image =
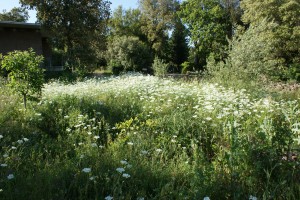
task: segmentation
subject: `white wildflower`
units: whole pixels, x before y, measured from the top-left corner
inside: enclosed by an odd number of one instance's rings
[[[82,172],[88,173],[91,172],[91,168],[86,168],[82,169]]]
[[[124,165],[127,165],[129,163],[125,160],[121,160],[120,163]]]
[[[110,196],[107,196],[106,195],[105,200],[113,200],[113,197],[109,195]]]
[[[123,168],[117,168],[116,171],[119,171],[117,172],[121,173],[125,172],[125,169]]]
[[[156,152],[160,153],[161,151],[162,153],[162,149],[156,149]]]
[[[17,142],[18,144],[22,144],[23,142],[23,140],[18,140]]]
[[[9,180],[14,178],[14,175],[13,174],[9,174],[7,177],[8,180],[9,178]]]
[[[212,118],[210,117],[206,117],[208,118],[204,118],[208,121],[212,120]]]
[[[94,140],[95,138],[96,140],[100,138],[100,136],[94,136]]]
[[[257,200],[257,197],[250,195],[249,200]]]
[[[121,176],[125,178],[130,178],[130,175],[126,173],[125,173]]]
[[[128,142],[127,144],[131,146],[135,143],[132,142]]]

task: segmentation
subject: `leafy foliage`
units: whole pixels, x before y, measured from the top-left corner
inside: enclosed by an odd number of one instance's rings
[[[1,62],[1,67],[9,72],[8,74],[9,80],[9,85],[14,91],[23,96],[24,102],[24,107],[26,108],[27,97],[36,94],[41,94],[42,86],[43,88],[44,78],[43,70],[41,67],[41,63],[44,57],[36,55],[32,48],[27,51],[18,51],[10,52],[8,55],[4,56]]]
[[[190,33],[190,39],[194,46],[195,50],[195,64],[198,69],[203,70],[206,63],[206,59],[210,53],[214,53],[217,57],[222,57],[223,50],[225,45],[227,45],[226,34],[227,27],[229,26],[226,19],[226,13],[225,11],[217,0],[188,0],[183,3],[179,12],[183,22],[187,25]]]
[[[26,22],[28,20],[29,16],[28,11],[27,12],[26,8],[22,8],[14,7],[11,11],[7,12],[5,11],[7,10],[3,10],[3,13],[0,13],[0,21],[7,21],[22,22]]]
[[[283,60],[286,67],[292,66],[300,61],[300,26],[299,22],[300,14],[300,2],[293,0],[285,0],[281,1],[273,0],[266,1],[260,0],[254,1],[246,0],[241,2],[241,6],[244,10],[244,14],[242,17],[243,21],[252,25],[255,26],[259,24],[264,20],[271,24],[275,24],[277,25],[276,29],[268,36],[273,38],[278,41],[274,47],[275,56],[279,60]]]
[[[28,0],[21,0],[22,3],[30,7],[35,7],[37,11],[37,17],[43,28],[52,34],[53,42],[53,46],[65,52],[65,58],[68,67],[72,68],[74,71],[76,67],[80,71],[91,71],[97,63],[99,56],[104,49],[106,29],[107,21],[110,14],[110,2],[105,0],[91,0],[85,1],[77,0],[73,1],[65,0],[47,0],[42,2],[41,4],[39,0],[30,1]]]
[[[164,61],[165,60],[160,59],[157,57],[156,56],[152,65],[153,71],[154,71],[154,75],[163,77],[167,74],[169,66],[169,64]]]
[[[173,70],[171,71],[175,72],[180,73],[181,69],[181,64],[185,62],[188,58],[189,50],[187,36],[187,30],[179,17],[177,16],[174,23],[174,29],[171,36],[170,41],[170,47],[171,61]]]
[[[176,9],[177,1],[175,0],[141,0],[139,2],[142,13],[142,17],[143,23],[142,30],[147,36],[148,42],[150,43],[151,47],[154,51],[156,56],[158,56],[161,58],[167,58],[166,52],[168,36],[168,31],[171,30]]]
[[[144,43],[139,40],[139,38],[131,36],[124,36],[120,37],[117,37],[111,38],[108,44],[106,56],[110,67],[124,69],[122,70],[129,71],[137,71],[142,72],[144,67],[148,72],[152,61],[150,49]]]
[[[141,28],[142,26],[142,14],[140,10],[138,9],[132,9],[124,10],[120,5],[113,13],[113,14],[109,21],[110,31],[110,35],[111,37],[118,36],[131,36],[138,37],[141,41],[146,42],[147,42],[147,38],[145,34],[143,33]]]
[[[232,48],[229,54],[229,62],[232,66],[232,73],[242,76],[243,74],[253,78],[258,76],[263,75],[271,77],[279,77],[282,72],[283,72],[282,67],[283,61],[276,58],[276,53],[273,48],[278,44],[278,40],[272,36],[277,27],[276,24],[267,23],[266,21],[262,21],[259,25],[251,25],[245,33],[239,37],[235,38],[232,43]]]

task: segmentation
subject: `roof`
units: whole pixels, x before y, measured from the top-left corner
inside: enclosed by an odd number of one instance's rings
[[[15,28],[32,29],[41,29],[41,25],[36,23],[26,23],[22,22],[6,21],[0,21],[0,27],[11,28]]]

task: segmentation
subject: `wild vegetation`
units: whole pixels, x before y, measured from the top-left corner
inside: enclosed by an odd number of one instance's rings
[[[1,141],[0,196],[4,199],[104,199],[110,197],[117,199],[201,199],[208,196],[212,199],[246,199],[252,196],[262,199],[298,199],[300,194],[298,152],[299,154],[299,99],[285,100],[275,96],[259,93],[254,94],[244,89],[226,88],[215,83],[193,81],[189,82],[133,74],[112,78],[90,79],[72,84],[66,84],[56,81],[45,84],[42,100],[29,103],[26,110],[5,85],[1,85]]]
[[[121,7],[115,10],[109,19],[109,1],[78,1],[50,1],[22,0],[23,5],[37,9],[38,17],[45,29],[55,32],[52,43],[55,53],[65,59],[65,66],[74,70],[70,77],[63,76],[43,82],[42,75],[37,66],[41,59],[31,51],[11,53],[0,62],[10,77],[0,79],[0,199],[103,199],[107,200],[132,199],[207,199],[300,199],[300,99],[299,83],[300,33],[299,29],[300,3],[294,0],[243,0],[187,0],[182,2],[174,0],[141,0],[139,8],[126,10]],[[78,77],[100,65],[119,76]],[[34,96],[23,103],[18,93],[24,94],[17,88],[27,88]],[[189,73],[197,74],[192,78],[185,76],[181,79],[167,77],[168,73]],[[91,28],[96,22],[97,28]]]

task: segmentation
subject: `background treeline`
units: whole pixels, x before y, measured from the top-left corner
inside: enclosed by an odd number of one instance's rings
[[[105,0],[72,1],[64,0],[46,0],[41,2],[37,0],[20,0],[24,7],[0,14],[0,20],[6,20],[10,16],[12,20],[25,21],[29,18],[25,8],[36,9],[38,21],[52,34],[52,45],[55,55],[60,55],[63,59],[65,66],[73,71],[84,72],[92,71],[100,66],[108,68],[117,74],[123,71],[136,71],[156,74],[169,72],[176,73],[191,71],[204,72],[215,77],[219,74],[234,76],[240,78],[254,77],[265,78],[271,77],[282,80],[294,79],[299,80],[300,40],[300,3],[296,0],[242,0],[187,0],[183,1],[175,0],[140,0],[138,9],[126,9],[119,7],[111,12],[110,7],[110,2]],[[154,63],[158,63],[159,70],[155,70]]]

